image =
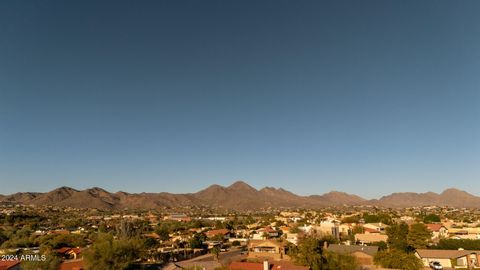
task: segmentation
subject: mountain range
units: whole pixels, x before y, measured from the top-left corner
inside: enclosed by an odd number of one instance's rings
[[[406,192],[402,193],[396,193],[373,200],[367,200],[356,195],[335,191],[320,195],[301,196],[280,188],[266,187],[258,190],[240,180],[227,187],[216,185],[212,185],[207,188],[195,193],[177,194],[163,192],[159,193],[132,193],[120,192],[112,193],[97,187],[84,190],[78,190],[68,187],[61,187],[45,193],[31,192],[22,192],[9,195],[0,195],[0,202],[7,203],[30,205],[44,205],[81,208],[116,209],[159,209],[167,207],[173,208],[178,207],[199,206],[224,209],[249,210],[272,208],[319,208],[329,206],[335,206],[372,205],[382,207],[401,207],[426,206],[430,205],[475,208],[480,207],[480,198],[461,190],[450,188],[439,194],[433,192],[421,193]]]

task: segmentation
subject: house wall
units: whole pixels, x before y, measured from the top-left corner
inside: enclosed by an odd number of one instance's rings
[[[290,260],[290,257],[287,255],[281,253],[277,253],[259,252],[249,252],[248,257],[249,258],[269,258],[275,260]]]
[[[480,267],[479,258],[480,257],[476,254],[470,254],[468,259],[470,264],[470,266],[476,267]]]
[[[462,258],[457,258],[456,261],[456,266],[465,266],[466,268],[467,264],[467,260],[466,257],[460,257]]]
[[[443,267],[452,267],[450,259],[432,258],[422,258],[422,263],[423,261],[424,266],[428,267],[430,262],[435,261],[436,261],[440,262]]]
[[[257,253],[280,253],[278,249],[279,248],[273,247],[255,247],[250,251]]]
[[[367,228],[375,230],[379,232],[383,232],[385,231],[385,227],[381,226],[377,226],[376,224],[372,224],[368,223],[363,225],[364,228]]]

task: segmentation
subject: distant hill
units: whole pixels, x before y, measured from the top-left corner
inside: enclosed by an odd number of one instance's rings
[[[300,196],[281,188],[267,187],[258,190],[244,182],[238,181],[227,187],[216,185],[212,185],[195,193],[175,194],[163,192],[159,193],[131,193],[121,192],[111,193],[103,189],[96,187],[84,190],[78,190],[67,187],[61,187],[46,193],[28,192],[17,193],[10,195],[0,195],[0,201],[5,202],[32,205],[45,205],[80,208],[117,209],[160,209],[166,207],[174,207],[201,206],[225,209],[248,210],[271,208],[317,208],[331,206],[375,205],[382,207],[403,207],[435,205],[440,206],[467,207],[480,207],[480,198],[461,190],[455,189],[448,189],[440,194],[431,192],[423,193],[403,192],[384,196],[377,200],[366,200],[358,196],[342,192],[334,191],[322,195]]]
[[[370,202],[375,205],[383,206],[388,207],[408,207],[413,206],[436,205],[440,205],[440,199],[438,194],[432,192],[422,193],[406,192],[401,193],[393,193],[387,196],[382,197],[378,200],[371,200]]]
[[[428,205],[445,206],[459,207],[476,208],[480,207],[480,197],[468,193],[454,188],[450,188],[439,194],[431,192],[423,193],[403,192],[405,193],[394,193],[388,196],[384,196],[378,200],[372,200],[371,202],[376,205],[388,207],[399,207],[422,206]]]
[[[315,195],[309,196],[310,199],[326,205],[341,205],[345,204],[350,205],[359,205],[364,204],[367,202],[365,199],[358,196],[345,193],[346,192],[331,191],[331,192],[321,195]]]

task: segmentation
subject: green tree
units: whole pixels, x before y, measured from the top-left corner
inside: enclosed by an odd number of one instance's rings
[[[432,232],[423,224],[422,223],[412,224],[411,226],[407,236],[407,242],[408,244],[411,249],[415,249],[426,248],[432,236]]]
[[[372,246],[378,246],[378,250],[381,251],[387,250],[388,247],[386,242],[384,241],[380,241],[376,242],[373,242],[367,245]]]
[[[223,234],[219,234],[215,235],[213,237],[209,238],[214,241],[224,241],[225,239]]]
[[[287,225],[284,221],[280,220],[276,220],[276,224],[274,224],[278,227],[285,226]]]
[[[365,223],[376,223],[380,222],[380,218],[376,215],[372,214],[364,213],[362,217]]]
[[[353,227],[352,232],[353,235],[357,234],[361,234],[365,232],[363,231],[365,231],[363,227],[361,226],[356,225],[356,226]]]
[[[39,239],[40,244],[51,246],[53,249],[57,249],[63,247],[82,247],[86,246],[87,242],[84,236],[76,234],[62,234],[58,235],[48,235],[43,237]]]
[[[307,237],[300,240],[297,246],[292,246],[289,250],[289,254],[297,264],[310,267],[313,270],[354,270],[358,268],[357,260],[352,256],[327,251],[322,248],[324,244],[327,240],[313,237]]]
[[[359,215],[356,215],[352,216],[346,217],[341,220],[342,223],[359,223],[361,217]]]
[[[304,266],[309,266],[313,270],[323,270],[326,263],[326,259],[322,255],[322,250],[323,242],[319,239],[311,237],[302,238],[298,243],[297,247],[293,247],[289,250],[289,254],[294,260],[298,264]]]
[[[215,228],[218,229],[225,229],[226,227],[226,225],[222,222],[219,220],[218,219],[215,223]]]
[[[440,216],[439,216],[435,214],[428,214],[430,215],[426,215],[423,219],[423,222],[426,223],[436,223],[441,222]]]
[[[407,238],[409,231],[408,225],[406,223],[402,222],[401,223],[397,223],[393,224],[386,229],[386,233],[388,237],[388,238],[387,242],[390,248],[399,249],[397,250],[407,251],[408,247]]]
[[[144,246],[148,249],[152,249],[158,247],[159,244],[158,241],[152,238],[148,237],[149,238],[146,238],[144,242]]]
[[[213,258],[218,261],[220,252],[220,248],[216,246],[214,247],[210,250],[211,254],[215,257]]]
[[[129,238],[140,235],[142,230],[140,224],[135,224],[135,222],[130,221],[123,219],[120,223],[116,228],[116,235],[121,238]]]
[[[460,248],[462,248],[466,250],[480,250],[480,240],[466,239],[441,239],[437,245],[432,247],[432,248],[437,249],[444,249],[457,250]]]
[[[2,229],[0,229],[0,247],[3,243],[4,242],[8,240],[7,234],[6,236]]]
[[[49,254],[46,254],[46,260],[42,261],[22,261],[21,264],[21,269],[24,270],[54,270],[59,269],[59,267],[61,263],[61,259],[53,253]]]
[[[389,249],[391,250],[379,252],[375,255],[374,260],[375,264],[385,268],[389,268],[411,270],[418,270],[423,269],[423,264],[421,260],[416,257],[413,253],[408,253],[404,251],[396,249]]]
[[[202,248],[203,246],[203,241],[205,240],[206,236],[201,234],[195,234],[190,240],[189,242],[190,248],[194,249],[198,248]]]
[[[324,251],[324,255],[326,259],[326,263],[324,264],[323,269],[328,270],[354,270],[358,269],[358,263],[355,257],[351,256],[352,255],[341,254],[332,252]]]
[[[162,225],[163,226],[156,227],[158,228],[154,231],[160,236],[160,240],[165,241],[169,239],[170,239],[169,232],[168,228],[167,227]]]
[[[390,225],[391,223],[392,225],[392,219],[390,215],[386,213],[373,214],[365,213],[364,213],[362,217],[363,218],[365,223],[379,223],[379,222]]]
[[[301,231],[297,225],[296,225],[292,227],[291,227],[289,231],[291,233],[300,233]]]
[[[82,219],[78,218],[75,218],[71,219],[65,220],[63,225],[68,228],[76,228],[82,226],[84,222]]]
[[[94,242],[94,243],[85,253],[86,270],[116,270],[129,269],[136,260],[140,258],[143,245],[142,241],[136,238],[126,238],[114,239],[112,234],[100,234]]]

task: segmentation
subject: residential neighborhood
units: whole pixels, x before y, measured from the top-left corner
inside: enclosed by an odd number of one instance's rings
[[[45,207],[3,204],[0,209],[0,255],[4,259],[0,264],[0,269],[96,269],[106,262],[102,255],[102,249],[111,246],[113,254],[130,254],[116,263],[135,269],[176,269],[199,268],[207,270],[230,269],[248,270],[283,269],[354,269],[416,269],[431,268],[433,263],[439,264],[445,269],[480,269],[480,220],[480,211],[472,209],[460,209],[448,207],[417,207],[400,209],[380,208],[368,206],[342,207],[329,207],[322,209],[308,209],[274,210],[251,212],[227,211],[212,214],[209,209],[174,209],[163,212],[150,210],[107,211],[95,209],[84,210],[67,207]],[[323,258],[319,266],[309,256]],[[401,268],[404,263],[414,264],[409,268]]]

